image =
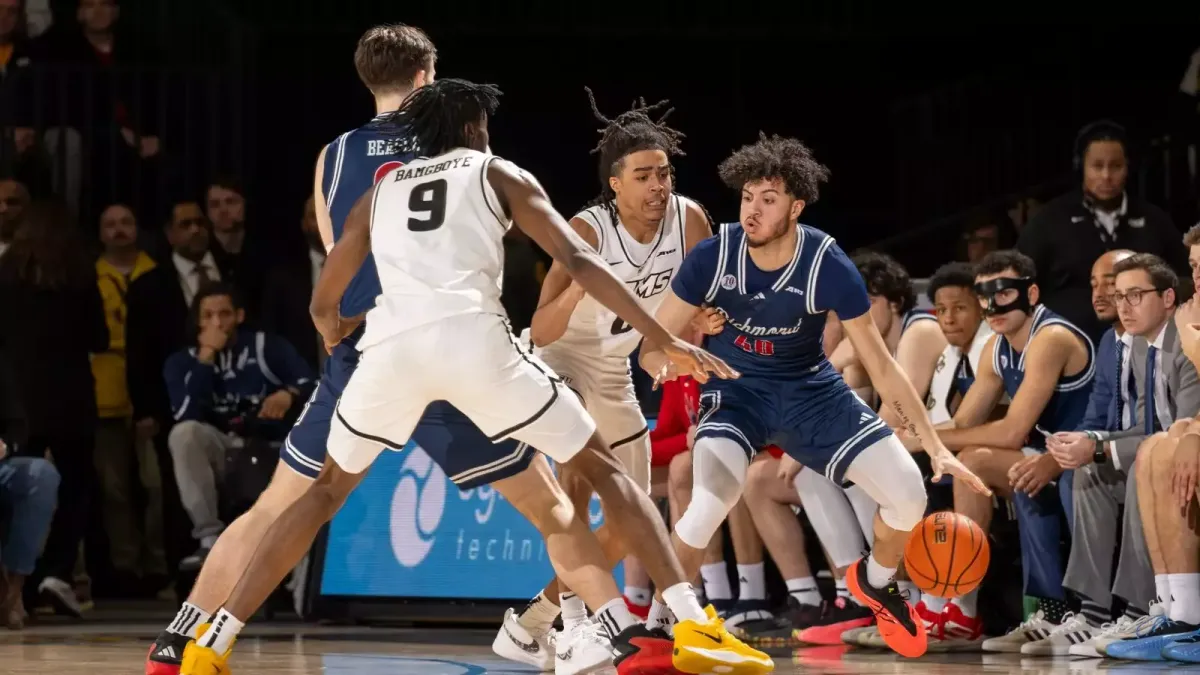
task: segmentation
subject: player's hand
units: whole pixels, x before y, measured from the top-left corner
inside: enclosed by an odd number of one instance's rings
[[[1180,338],[1181,347],[1185,354],[1193,364],[1200,363],[1200,304],[1194,296],[1176,310],[1174,319]]]
[[[777,469],[777,477],[788,485],[792,485],[800,471],[803,469],[803,465],[796,459],[785,453],[779,460],[779,465]]]
[[[1041,490],[1053,480],[1062,474],[1063,469],[1053,457],[1045,454],[1039,454],[1024,459],[1013,466],[1009,471],[1010,483],[1014,490],[1024,492],[1031,497],[1036,497]]]
[[[932,482],[940,482],[943,474],[949,474],[957,481],[961,481],[977,492],[986,496],[992,496],[992,490],[975,474],[969,469],[951,452],[944,447],[935,453],[929,454],[933,471]]]
[[[288,389],[280,389],[264,399],[259,411],[258,418],[266,420],[280,420],[287,414],[294,402],[294,396]]]
[[[364,322],[365,314],[350,318],[343,318],[339,317],[336,322],[326,326],[322,330],[322,326],[318,325],[318,329],[321,333],[327,353],[332,354],[334,348],[357,329]]]
[[[1177,506],[1182,509],[1187,507],[1191,500],[1196,496],[1197,482],[1200,478],[1200,447],[1190,443],[1186,444],[1180,443],[1174,456],[1172,472],[1172,490]]]
[[[676,337],[671,342],[660,347],[676,370],[671,379],[680,375],[690,375],[698,382],[702,384],[707,382],[711,373],[721,379],[736,379],[741,375],[721,359],[701,348],[690,344]],[[670,368],[664,366],[665,374],[669,374]],[[656,382],[664,381],[656,376]]]
[[[1092,463],[1097,443],[1082,432],[1059,432],[1047,437],[1047,448],[1050,454],[1062,469],[1074,469]]]
[[[704,307],[693,319],[692,324],[695,330],[699,331],[703,335],[716,335],[722,332],[724,326],[726,321],[724,316],[716,308],[710,307]]]

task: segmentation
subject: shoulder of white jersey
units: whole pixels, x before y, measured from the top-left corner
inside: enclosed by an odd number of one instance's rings
[[[585,208],[576,213],[572,219],[578,219],[588,224],[593,230],[598,242],[597,251],[601,252],[605,250],[607,230],[614,226],[609,208],[603,202]]]

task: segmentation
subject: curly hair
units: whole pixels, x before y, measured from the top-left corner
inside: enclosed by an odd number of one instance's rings
[[[1037,273],[1034,261],[1029,257],[1014,249],[1006,249],[990,252],[975,265],[975,276],[992,275],[999,274],[1009,270],[1015,272],[1019,278],[1036,279]]]
[[[405,101],[401,107],[387,118],[396,135],[415,138],[417,146],[423,154],[431,157],[443,154],[457,147],[466,147],[468,143],[466,128],[469,124],[475,124],[485,116],[490,118],[498,108],[501,91],[493,85],[475,83],[461,79],[447,78],[417,89]]]
[[[962,287],[974,294],[975,269],[971,264],[963,262],[952,262],[939,267],[930,279],[927,288],[927,295],[931,303],[935,301],[935,296],[938,290],[949,287]]]
[[[916,305],[916,297],[912,282],[907,270],[894,259],[886,254],[868,251],[854,255],[853,261],[863,279],[869,294],[880,296],[897,305],[899,314],[904,315]]]
[[[670,103],[665,99],[649,106],[643,97],[634,101],[631,109],[612,119],[607,118],[599,111],[592,89],[585,87],[592,111],[596,119],[605,125],[599,131],[601,138],[591,154],[599,154],[598,175],[601,186],[601,195],[592,203],[599,203],[616,197],[609,183],[609,178],[617,176],[621,172],[624,158],[633,153],[648,150],[661,150],[670,157],[686,155],[679,146],[684,134],[666,125],[665,121],[675,108],[668,108],[656,121],[649,116],[663,108]]]
[[[809,204],[816,202],[819,197],[819,184],[828,181],[830,173],[828,168],[816,161],[810,148],[799,140],[773,135],[769,137],[760,131],[759,140],[754,144],[741,147],[719,165],[718,171],[721,179],[730,188],[740,191],[746,184],[763,180],[778,179],[784,183],[789,194]]]

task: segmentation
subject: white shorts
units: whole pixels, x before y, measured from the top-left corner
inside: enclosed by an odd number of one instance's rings
[[[625,466],[630,477],[649,494],[651,478],[651,452],[648,425],[635,394],[628,358],[606,356],[594,357],[553,343],[534,352],[561,378],[566,386],[577,394],[594,420],[601,437],[612,449],[615,455]]]
[[[385,447],[403,448],[429,403],[442,399],[459,409],[493,442],[512,438],[534,447],[557,462],[567,462],[584,447],[595,431],[595,423],[548,367],[517,344],[504,317],[493,314],[470,314],[457,316],[409,330],[366,348],[338,403],[330,431],[328,449],[330,457],[346,472],[359,473],[366,469]]]

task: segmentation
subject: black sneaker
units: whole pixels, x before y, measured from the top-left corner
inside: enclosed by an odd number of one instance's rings
[[[868,626],[874,622],[874,613],[868,608],[860,605],[845,597],[838,597],[831,601],[823,601],[820,616],[808,626],[796,629],[794,635],[798,641],[811,645],[842,645],[841,635],[847,631]]]
[[[145,665],[145,675],[178,675],[181,666],[183,653],[186,646],[190,641],[189,637],[166,631],[159,634],[148,653]]]
[[[719,615],[723,620],[727,629],[740,639],[756,630],[772,627],[776,625],[775,617],[766,600],[738,600],[733,606]]]
[[[801,643],[795,636],[796,631],[801,631],[817,622],[822,614],[821,606],[800,603],[795,597],[789,595],[787,608],[772,620],[769,625],[762,625],[746,631],[747,635],[742,641],[759,648],[768,648],[797,646]]]
[[[649,675],[667,672],[672,672],[673,640],[666,631],[656,628],[649,628],[643,623],[635,623],[611,639],[614,655],[613,664],[616,668],[618,675]]]

